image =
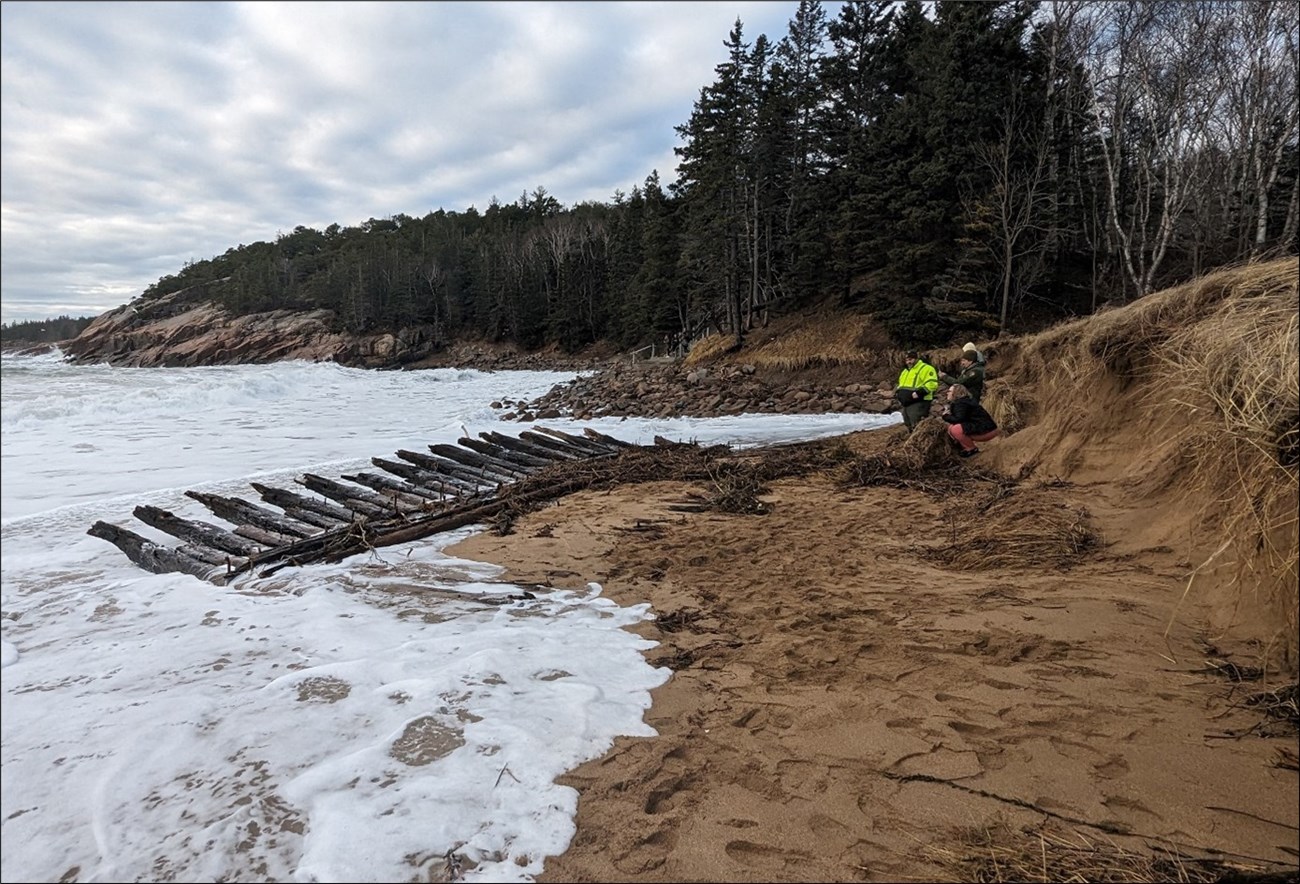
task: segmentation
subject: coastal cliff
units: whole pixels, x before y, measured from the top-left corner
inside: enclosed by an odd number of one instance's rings
[[[63,351],[70,361],[137,367],[221,365],[289,360],[330,361],[352,366],[375,368],[399,366],[428,356],[435,350],[435,330],[425,325],[409,326],[398,331],[359,335],[344,331],[332,310],[295,311],[283,310],[235,316],[225,308],[209,301],[201,286],[149,300],[139,299],[101,315],[74,339],[63,345]]]

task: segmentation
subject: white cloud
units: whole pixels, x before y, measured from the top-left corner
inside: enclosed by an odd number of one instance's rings
[[[675,131],[725,55],[723,42],[738,16],[750,41],[762,33],[778,41],[797,6],[791,3],[756,2],[122,3],[5,2],[0,8],[3,320],[98,313],[125,302],[187,260],[207,258],[299,226],[353,225],[372,217],[485,207],[493,196],[509,202],[541,185],[563,204],[609,200],[657,170],[665,186],[675,176]]]

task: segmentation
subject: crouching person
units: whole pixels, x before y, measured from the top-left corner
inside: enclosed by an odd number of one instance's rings
[[[948,405],[942,419],[949,424],[948,433],[960,448],[959,457],[969,457],[979,453],[976,442],[986,442],[1000,436],[1000,431],[992,417],[980,404],[973,399],[968,389],[963,384],[955,384],[947,390]]]

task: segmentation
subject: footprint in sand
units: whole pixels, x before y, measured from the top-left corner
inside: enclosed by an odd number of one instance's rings
[[[1129,770],[1129,766],[1126,760],[1120,755],[1111,755],[1106,761],[1094,765],[1094,771],[1100,777],[1108,779],[1117,778],[1126,774]]]

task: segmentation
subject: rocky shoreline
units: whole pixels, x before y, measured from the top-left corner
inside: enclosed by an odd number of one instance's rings
[[[782,372],[759,360],[741,362],[734,354],[694,365],[682,361],[636,360],[603,344],[572,354],[553,347],[533,352],[485,340],[441,343],[433,329],[424,326],[360,335],[343,332],[330,311],[295,312],[284,310],[235,317],[206,299],[199,288],[148,300],[141,299],[101,315],[75,339],[22,351],[30,354],[60,350],[69,362],[110,364],[126,367],[180,367],[302,360],[324,361],[373,370],[472,369],[484,371],[559,371],[579,374],[533,401],[509,400],[493,403],[505,420],[524,422],[557,418],[636,417],[657,418],[698,417],[743,414],[887,413],[898,408],[892,397],[893,372],[865,362],[833,362]]]
[[[493,407],[506,410],[501,419],[524,422],[564,417],[585,420],[598,417],[678,418],[762,413],[768,414],[887,413],[897,409],[890,380],[856,380],[849,372],[807,370],[797,373],[763,373],[750,364],[721,364],[693,367],[681,364],[615,363],[556,387],[534,400],[505,400],[493,403]]]

